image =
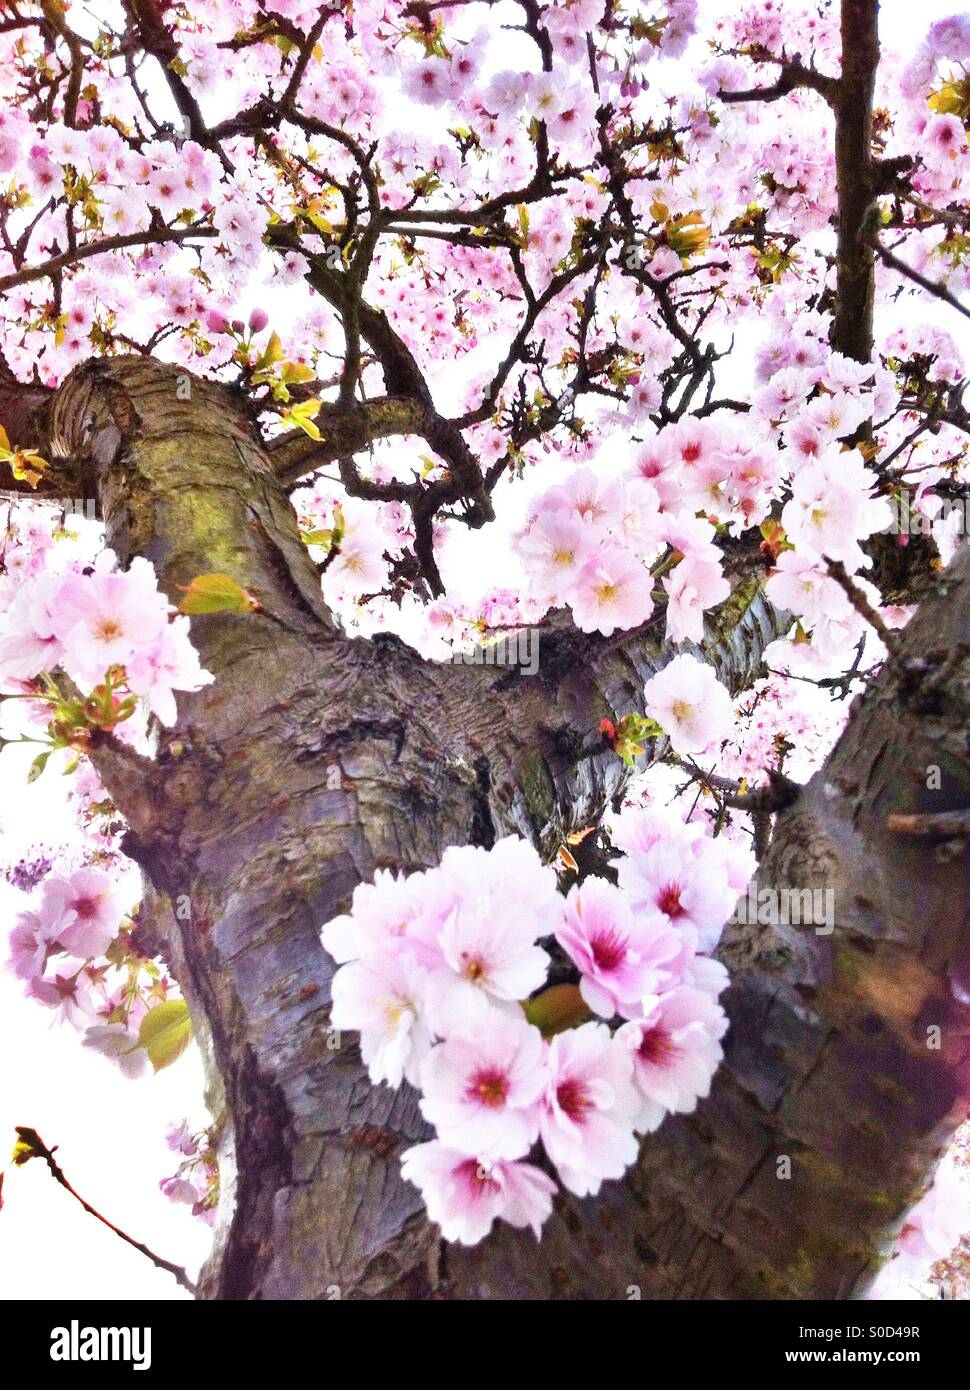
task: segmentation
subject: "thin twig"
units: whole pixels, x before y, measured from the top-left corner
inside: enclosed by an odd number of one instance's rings
[[[842,562],[833,560],[826,556],[825,560],[830,577],[835,581],[847,596],[852,606],[877,633],[890,653],[894,654],[898,653],[900,645],[899,635],[888,628],[883,618],[872,605],[863,591],[848,574]]]
[[[912,281],[935,297],[948,304],[966,317],[970,318],[970,309],[940,283],[930,279],[914,269],[886,248],[875,238],[869,238],[869,244],[883,263]]]
[[[166,1260],[153,1252],[149,1247],[133,1238],[109,1220],[78,1194],[68,1180],[54,1156],[54,1151],[47,1146],[36,1131],[30,1127],[16,1126],[21,1146],[26,1146],[15,1162],[23,1163],[34,1157],[42,1158],[56,1181],[87,1211],[121,1239],[147,1257],[153,1264],[171,1274],[181,1286],[194,1296],[196,1292],[196,1286],[189,1278],[184,1268]]]

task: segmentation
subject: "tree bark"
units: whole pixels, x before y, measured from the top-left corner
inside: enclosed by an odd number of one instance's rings
[[[836,101],[835,158],[838,199],[838,231],[836,305],[831,334],[832,348],[861,362],[869,362],[872,353],[875,274],[874,253],[866,232],[876,193],[872,147],[873,100],[879,57],[878,14],[880,0],[842,0],[841,11],[842,56]]]
[[[260,613],[196,617],[192,634],[216,684],[180,701],[179,726],[162,734],[157,761],[145,762],[105,739],[95,754],[100,773],[131,828],[124,847],[146,872],[146,901],[187,998],[208,1060],[227,1201],[200,1292],[206,1298],[419,1297],[624,1298],[632,1285],[645,1297],[846,1296],[866,1279],[965,1109],[966,1010],[955,1001],[947,973],[964,969],[968,946],[966,843],[892,836],[886,815],[970,805],[966,728],[970,685],[967,550],[906,633],[904,652],[924,665],[891,665],[855,709],[839,748],[779,824],[760,882],[835,889],[838,921],[831,938],[765,927],[733,932],[723,951],[733,970],[727,1059],[710,1100],[644,1143],[638,1166],[591,1202],[562,1197],[537,1249],[532,1236],[502,1228],[475,1249],[444,1248],[398,1168],[400,1150],[426,1134],[413,1091],[372,1087],[351,1038],[336,1044],[327,1022],[332,963],[319,944],[319,926],[347,907],[353,887],[383,866],[410,870],[436,864],[446,846],[522,833],[549,856],[569,830],[591,823],[623,789],[627,772],[598,735],[599,720],[639,708],[644,680],[665,660],[655,625],[609,640],[579,635],[557,616],[541,632],[540,674],[426,663],[393,637],[351,641],[331,620],[280,480],[240,397],[147,359],[109,359],[79,368],[55,394],[47,426],[95,482],[110,543],[123,559],[151,558],[171,598],[198,573],[224,570],[260,600]],[[742,567],[731,598],[710,623],[703,651],[736,690],[757,675],[764,645],[784,629]],[[925,767],[941,766],[941,791],[926,791]],[[925,1027],[941,1027],[942,1050],[927,1049]],[[776,1178],[776,1157],[791,1157],[792,1180]]]

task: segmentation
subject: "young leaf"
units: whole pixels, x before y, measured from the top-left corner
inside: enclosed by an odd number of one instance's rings
[[[172,1064],[185,1050],[192,1036],[188,1007],[184,1000],[168,1000],[153,1007],[143,1017],[139,1031],[138,1046],[144,1048],[153,1067],[156,1072]]]
[[[39,778],[45,769],[49,758],[53,749],[47,749],[39,754],[32,762],[27,777],[27,783],[31,784]]]
[[[282,364],[280,371],[281,379],[287,384],[302,383],[313,379],[314,373],[313,369],[307,364],[287,361]]]
[[[321,433],[319,428],[314,422],[314,418],[322,405],[322,401],[316,397],[296,404],[289,410],[281,414],[280,419],[282,424],[300,428],[315,440],[321,440]]]
[[[186,595],[178,608],[181,613],[191,615],[225,612],[246,613],[258,610],[260,606],[257,600],[228,576],[219,572],[195,577],[188,586],[179,586]]]
[[[333,543],[333,531],[329,529],[317,529],[300,532],[300,538],[306,546],[315,546],[330,550]]]
[[[544,1037],[548,1038],[567,1029],[577,1027],[590,1018],[591,1012],[581,995],[578,986],[571,984],[560,984],[549,987],[533,998],[525,1002],[524,1007],[527,1020],[540,1029]]]

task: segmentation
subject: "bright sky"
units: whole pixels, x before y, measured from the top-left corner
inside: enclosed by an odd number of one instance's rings
[[[0,968],[0,1165],[7,1161],[17,1123],[35,1127],[49,1145],[58,1145],[62,1167],[80,1193],[130,1234],[195,1274],[209,1246],[209,1228],[158,1192],[158,1181],[175,1171],[176,1159],[163,1140],[167,1125],[186,1116],[196,1125],[203,1120],[201,1063],[194,1049],[160,1075],[129,1082],[112,1063],[80,1047],[80,1036],[71,1026],[52,1026],[47,1010],[23,997],[17,980]],[[0,1299],[159,1299],[188,1297],[173,1281],[87,1215],[51,1178],[39,1160],[19,1169],[7,1168],[0,1228]],[[0,758],[0,827],[5,857],[15,858],[39,844],[56,845],[59,825],[68,826],[56,775],[49,774],[29,788],[24,785],[29,751],[9,748]],[[960,9],[955,0],[882,0],[883,43],[911,52],[932,21]],[[470,570],[480,570],[483,557],[501,552],[500,535],[462,535],[462,558]],[[22,898],[0,883],[0,958],[6,955],[5,938]],[[736,0],[707,0],[709,13],[717,3],[734,10]]]

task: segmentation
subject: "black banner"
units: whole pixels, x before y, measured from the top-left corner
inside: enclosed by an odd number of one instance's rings
[[[542,1361],[586,1344],[600,1332],[619,1337],[608,1352],[627,1351],[639,1379],[653,1378],[661,1366],[687,1373],[709,1370],[736,1376],[752,1370],[784,1378],[790,1370],[854,1367],[880,1372],[915,1369],[943,1373],[964,1355],[967,1323],[958,1303],[950,1301],[824,1303],[720,1302],[647,1303],[630,1298],[600,1309],[571,1307],[561,1323],[562,1310],[523,1304],[444,1306],[333,1300],[300,1303],[210,1304],[179,1302],[8,1303],[1,1314],[6,1366],[23,1365],[17,1379],[28,1386],[39,1369],[45,1385],[86,1375],[180,1377],[179,1384],[212,1372],[251,1379],[271,1373],[275,1382],[329,1378],[354,1355],[366,1380],[372,1382],[384,1367],[412,1381],[456,1371],[455,1342],[476,1351],[475,1364],[488,1346],[509,1375],[533,1344]],[[334,1335],[354,1331],[354,1342],[334,1341]],[[446,1341],[427,1340],[444,1332]]]

